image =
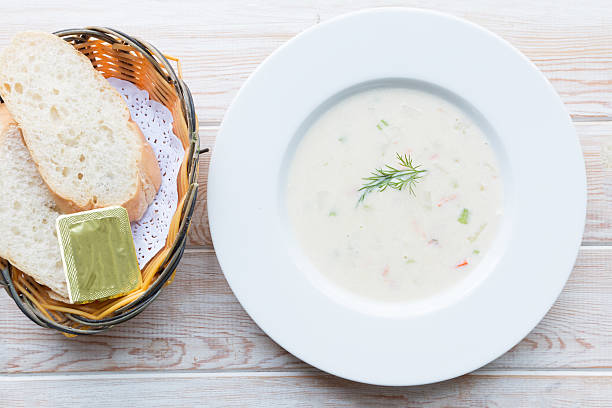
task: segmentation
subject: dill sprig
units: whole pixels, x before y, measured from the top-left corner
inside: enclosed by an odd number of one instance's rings
[[[362,193],[357,203],[357,205],[364,201],[367,194],[376,191],[382,192],[388,188],[392,188],[400,191],[406,188],[414,195],[414,186],[423,176],[427,170],[421,170],[419,165],[414,165],[410,156],[406,155],[403,156],[398,153],[395,153],[401,168],[396,168],[389,165],[374,170],[369,177],[363,178],[366,183],[358,190]]]

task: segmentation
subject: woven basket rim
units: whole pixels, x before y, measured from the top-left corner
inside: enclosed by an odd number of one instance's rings
[[[173,88],[181,104],[182,116],[187,126],[189,137],[189,147],[185,156],[189,188],[185,195],[184,207],[176,209],[181,212],[181,222],[174,242],[154,280],[150,286],[139,298],[115,311],[112,317],[96,320],[87,319],[81,316],[65,314],[67,319],[90,328],[79,329],[58,323],[46,317],[24,296],[19,294],[11,278],[12,265],[7,260],[5,268],[0,263],[0,286],[3,286],[22,312],[35,323],[43,327],[54,329],[69,335],[85,335],[99,333],[136,316],[155,300],[173,275],[184,252],[188,230],[194,210],[198,191],[197,177],[199,149],[198,125],[192,96],[190,90],[174,70],[167,58],[156,48],[150,44],[112,28],[88,26],[82,29],[71,29],[56,31],[54,34],[68,41],[83,42],[92,37],[103,40],[112,45],[118,43],[129,46],[146,58],[155,69]]]

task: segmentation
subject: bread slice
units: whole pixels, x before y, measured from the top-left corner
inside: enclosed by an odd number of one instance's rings
[[[14,266],[32,277],[38,282],[48,287],[64,298],[68,297],[67,287],[55,227],[55,221],[59,214],[52,195],[41,178],[22,139],[19,129],[12,120],[5,106],[0,104],[0,257],[6,259]]]
[[[26,144],[42,177],[54,195],[59,208],[64,212],[74,212],[119,205],[127,209],[131,221],[140,219],[154,198],[161,184],[161,175],[153,150],[136,124],[131,120],[129,111],[123,98],[92,66],[90,61],[67,42],[54,35],[40,32],[18,33],[0,56],[0,93],[12,115],[19,124]]]

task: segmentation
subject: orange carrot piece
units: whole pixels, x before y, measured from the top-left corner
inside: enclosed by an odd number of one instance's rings
[[[463,261],[463,262],[457,265],[456,264],[456,268],[457,268],[461,267],[466,266],[468,265],[468,261],[466,260]]]
[[[449,196],[444,198],[439,202],[437,203],[437,207],[440,207],[446,203],[453,200],[457,198],[457,195],[455,194],[453,194]]]
[[[386,265],[383,270],[382,275],[384,277],[388,275],[390,269],[389,265]]]

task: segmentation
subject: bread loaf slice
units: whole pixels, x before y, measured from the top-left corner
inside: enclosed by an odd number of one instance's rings
[[[68,297],[67,288],[55,226],[55,221],[59,214],[52,196],[39,174],[22,139],[19,129],[10,117],[4,105],[0,106],[0,257],[6,259],[14,266],[49,288],[64,298]]]
[[[24,140],[43,179],[51,190],[60,209],[64,212],[74,212],[119,205],[127,209],[131,221],[140,219],[154,198],[161,184],[161,175],[154,153],[138,127],[131,119],[126,103],[120,95],[91,64],[89,60],[68,43],[54,35],[40,32],[24,32],[16,35],[0,56],[0,94],[21,129]]]

